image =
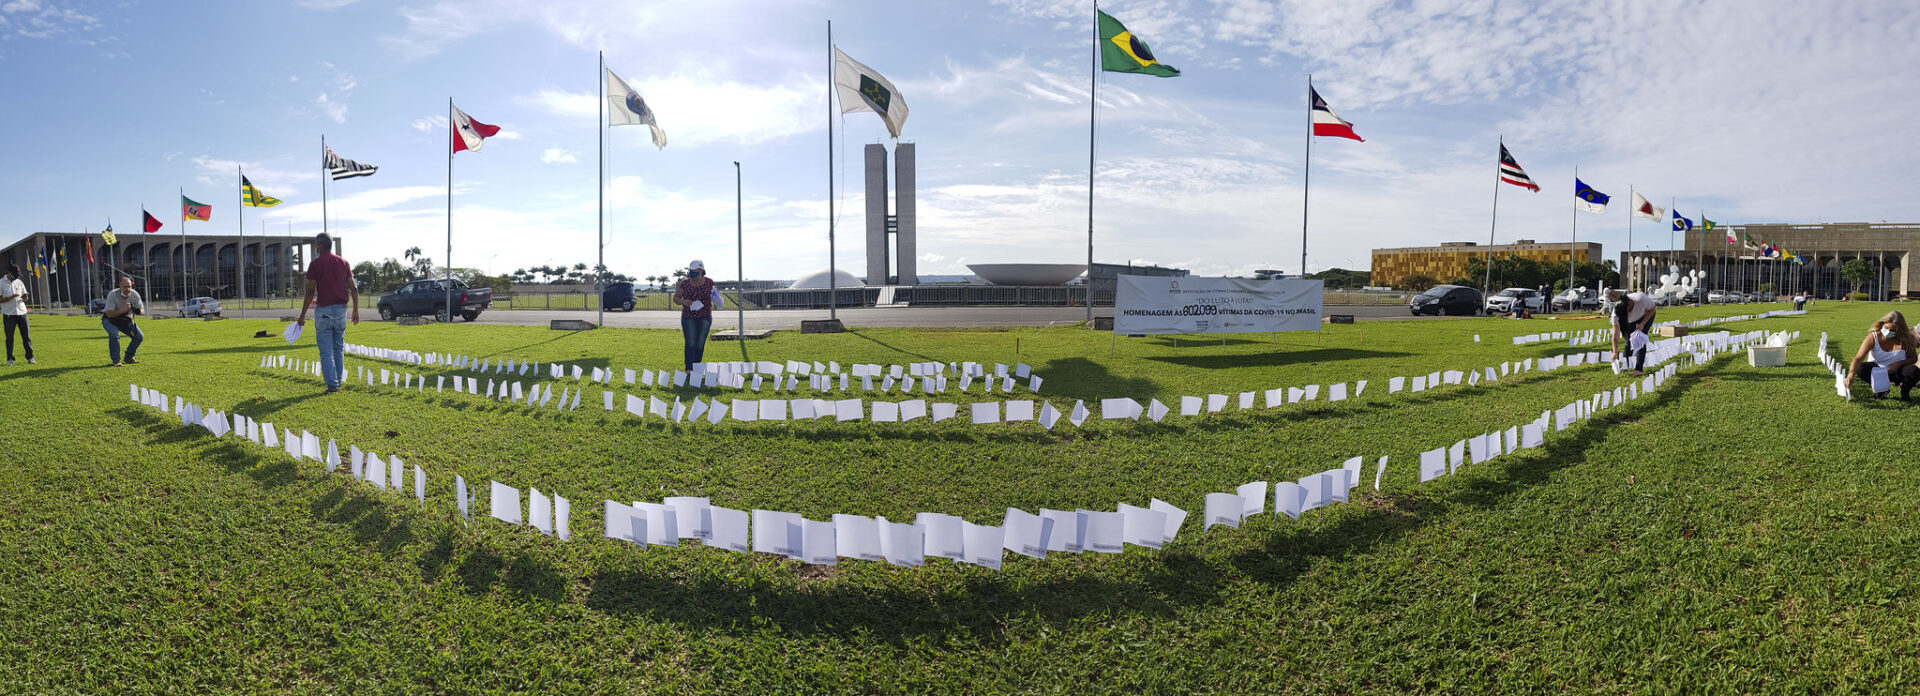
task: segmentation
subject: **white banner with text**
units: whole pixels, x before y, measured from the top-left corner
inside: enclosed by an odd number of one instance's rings
[[[1141,276],[1117,276],[1114,334],[1214,333],[1241,333],[1295,331],[1316,331],[1320,330],[1324,283],[1319,280],[1260,280],[1236,278]]]

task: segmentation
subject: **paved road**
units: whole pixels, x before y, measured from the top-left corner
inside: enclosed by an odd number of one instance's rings
[[[1085,309],[1078,307],[959,307],[921,308],[901,307],[897,308],[847,308],[839,310],[838,316],[846,326],[884,328],[933,327],[1061,326],[1084,322]],[[545,325],[555,319],[596,320],[596,312],[577,310],[500,310],[483,313],[477,323],[509,325]],[[747,310],[745,323],[749,329],[797,330],[802,320],[828,319],[828,310]],[[606,326],[633,328],[679,328],[679,314],[669,311],[606,312]],[[1378,306],[1326,306],[1325,314],[1352,314],[1360,321],[1398,320],[1411,318],[1404,305]],[[714,331],[736,328],[736,311],[723,311],[715,314]],[[1095,316],[1113,316],[1112,307],[1095,307]]]

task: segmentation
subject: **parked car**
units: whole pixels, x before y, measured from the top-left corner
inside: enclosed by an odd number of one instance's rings
[[[1772,302],[1776,301],[1775,293],[1762,291],[1763,292],[1758,293],[1759,297],[1757,301],[1764,302]]]
[[[1408,303],[1411,313],[1415,315],[1429,314],[1444,315],[1477,315],[1483,306],[1480,292],[1476,289],[1454,285],[1439,285],[1411,298]]]
[[[222,310],[218,300],[210,297],[195,297],[187,300],[179,309],[180,316],[184,318],[208,316],[220,316]]]
[[[1554,311],[1594,310],[1598,308],[1600,304],[1597,294],[1591,290],[1585,290],[1569,289],[1552,298],[1551,305]]]
[[[1732,292],[1722,289],[1711,290],[1707,295],[1707,302],[1710,304],[1725,304],[1736,301],[1732,297]]]
[[[450,296],[454,313],[471,322],[491,305],[491,289],[471,288],[458,279],[432,279],[410,282],[395,292],[380,297],[376,304],[382,320],[391,320],[399,316],[437,316],[443,321],[451,321],[447,314]]]
[[[1485,308],[1489,314],[1503,314],[1513,311],[1516,302],[1534,312],[1544,311],[1546,304],[1545,298],[1536,290],[1527,288],[1510,287],[1502,290],[1486,299]]]
[[[636,296],[633,282],[617,282],[608,285],[601,290],[601,307],[608,309],[618,309],[629,312],[633,311],[636,305]]]
[[[88,316],[100,315],[104,313],[107,301],[106,298],[95,298],[88,303],[86,310]]]

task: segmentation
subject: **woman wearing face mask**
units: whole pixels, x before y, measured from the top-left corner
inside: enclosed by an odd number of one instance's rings
[[[1884,398],[1893,384],[1901,386],[1901,399],[1909,402],[1911,389],[1920,381],[1920,367],[1916,367],[1916,359],[1920,354],[1916,349],[1916,338],[1900,311],[1888,313],[1875,322],[1850,365],[1847,377],[1849,383],[1858,378],[1864,378],[1873,388],[1873,373],[1879,369],[1885,369],[1888,382],[1875,392],[1876,398]]]
[[[705,275],[703,261],[694,260],[689,263],[687,277],[679,282],[672,299],[673,303],[682,307],[681,323],[683,332],[685,369],[691,371],[694,363],[703,361],[704,346],[712,326],[712,312],[721,301],[720,296],[712,280]]]

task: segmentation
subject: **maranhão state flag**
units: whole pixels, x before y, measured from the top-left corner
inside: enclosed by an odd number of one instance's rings
[[[1501,143],[1499,157],[1499,175],[1502,182],[1530,189],[1535,192],[1540,191],[1540,187],[1528,176],[1506,148]]]
[[[1328,106],[1313,87],[1309,84],[1309,92],[1311,107],[1312,135],[1321,136],[1342,137],[1364,142],[1364,140],[1353,131],[1352,124],[1338,117]]]
[[[488,125],[473,119],[456,107],[453,111],[454,118],[453,125],[452,151],[457,152],[465,150],[480,151],[484,138],[495,136],[500,130],[499,126]]]

